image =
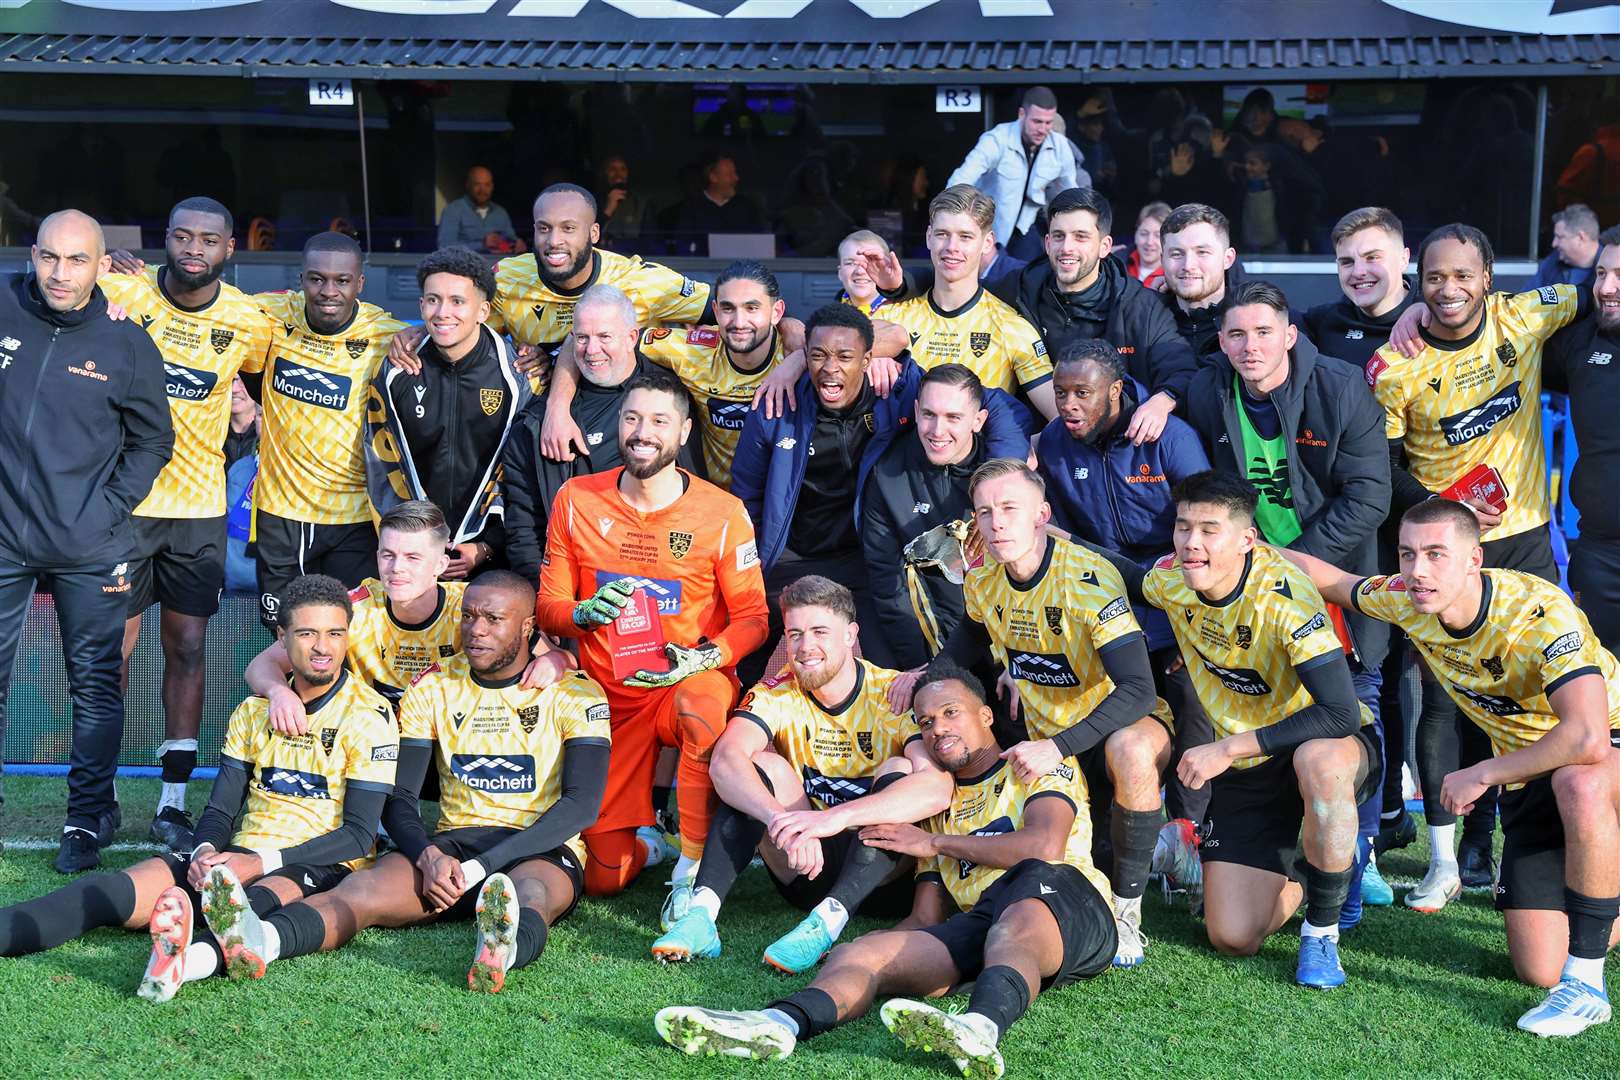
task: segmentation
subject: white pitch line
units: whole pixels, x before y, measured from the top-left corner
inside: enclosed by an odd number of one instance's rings
[[[0,839],[0,843],[6,851],[39,851],[56,850],[60,845],[60,839],[43,839],[36,837]],[[166,849],[147,841],[115,842],[100,850],[111,852],[154,852]]]

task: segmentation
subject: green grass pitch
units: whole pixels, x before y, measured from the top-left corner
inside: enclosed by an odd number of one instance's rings
[[[720,920],[725,954],[718,960],[665,969],[647,956],[664,888],[661,867],[613,902],[587,901],[552,933],[546,953],[496,997],[474,996],[465,987],[473,934],[469,923],[407,931],[368,931],[337,953],[278,963],[260,982],[189,984],[171,1004],[157,1007],[132,995],[149,952],[146,935],[107,929],[43,955],[0,961],[0,1074],[8,1078],[448,1077],[499,1076],[596,1080],[619,1077],[938,1078],[955,1075],[948,1063],[904,1051],[872,1015],[810,1043],[781,1064],[686,1058],[658,1041],[650,1020],[661,1006],[686,1002],[726,1008],[754,1008],[804,983],[769,972],[760,962],[762,947],[797,921],[757,870],[745,875]],[[1143,918],[1151,938],[1146,965],[1041,996],[1003,1044],[1009,1077],[1378,1077],[1483,1077],[1620,1077],[1620,1022],[1570,1041],[1542,1041],[1512,1030],[1513,1020],[1541,994],[1512,980],[1501,923],[1481,891],[1434,917],[1374,908],[1341,945],[1350,984],[1327,994],[1292,985],[1298,923],[1275,936],[1258,957],[1237,961],[1216,957],[1182,904],[1170,909],[1150,890]],[[5,837],[51,838],[61,827],[62,781],[14,776],[6,781],[0,832]],[[61,884],[46,850],[11,850],[0,856],[0,904],[37,896]],[[158,791],[155,780],[120,783],[126,823],[121,840],[141,840]],[[1399,880],[1420,877],[1426,852],[1415,846],[1387,857],[1384,872]],[[147,853],[109,852],[107,867],[125,867]]]

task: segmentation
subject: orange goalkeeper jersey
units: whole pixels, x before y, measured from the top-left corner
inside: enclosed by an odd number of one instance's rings
[[[572,620],[574,607],[611,580],[629,579],[656,601],[666,641],[690,646],[705,638],[722,646],[722,667],[731,667],[765,641],[768,625],[766,596],[752,523],[741,501],[716,486],[681,471],[687,489],[673,504],[651,514],[629,507],[618,491],[621,468],[568,480],[558,492],[550,516],[537,605],[538,622],[547,633],[580,638],[581,667],[615,696],[626,696],[626,689],[612,677],[612,660],[604,630],[582,633]]]

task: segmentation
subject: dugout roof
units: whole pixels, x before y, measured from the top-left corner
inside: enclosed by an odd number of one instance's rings
[[[934,83],[967,76],[976,82],[1142,82],[1587,75],[1620,72],[1620,3],[1607,0],[753,0],[0,0],[0,71],[104,71],[251,76],[341,75],[358,78],[473,79],[851,81]]]

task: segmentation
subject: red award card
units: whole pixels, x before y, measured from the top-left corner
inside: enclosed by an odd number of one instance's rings
[[[1444,492],[1442,496],[1454,500],[1485,504],[1498,514],[1504,512],[1507,506],[1509,493],[1499,473],[1494,467],[1482,463],[1471,470]]]
[[[631,596],[628,604],[618,617],[606,629],[613,666],[613,677],[620,681],[643,669],[658,672],[668,671],[669,663],[664,651],[666,641],[656,604],[644,588],[637,588]]]

